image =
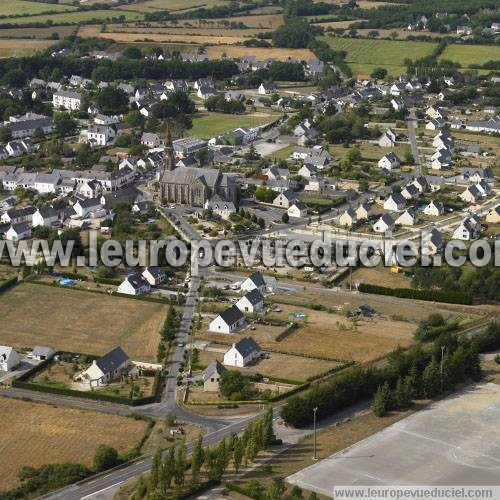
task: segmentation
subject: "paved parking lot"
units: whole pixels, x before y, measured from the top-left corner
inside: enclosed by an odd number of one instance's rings
[[[489,383],[472,386],[407,418],[364,440],[288,477],[287,481],[300,487],[332,497],[333,486],[367,485],[499,485],[500,472],[500,385]]]

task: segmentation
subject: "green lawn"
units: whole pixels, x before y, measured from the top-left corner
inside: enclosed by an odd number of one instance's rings
[[[51,19],[54,25],[67,24],[75,24],[84,21],[88,21],[93,19],[100,20],[117,20],[118,18],[129,21],[139,20],[143,19],[143,15],[139,13],[120,10],[97,10],[93,11],[63,12],[59,14],[52,14],[11,18],[9,18],[2,21],[11,24],[17,24],[21,25],[33,23],[44,23]],[[46,11],[52,9],[43,9]],[[49,5],[47,4],[40,4],[41,5]]]
[[[493,60],[500,60],[500,46],[486,45],[464,45],[452,44],[447,46],[440,59],[448,59],[460,63],[464,67],[468,67],[472,64],[483,64],[488,61]]]
[[[239,127],[256,127],[271,122],[276,119],[279,115],[264,113],[255,113],[240,115],[235,115],[219,113],[204,112],[197,115],[193,120],[193,128],[189,130],[189,135],[205,139],[209,139],[213,137],[230,131]]]
[[[407,58],[414,60],[429,55],[436,46],[436,43],[428,42],[402,41],[343,38],[339,37],[326,36],[319,38],[329,43],[334,50],[342,50],[347,52],[346,61],[352,68],[355,74],[370,74],[375,67],[385,67],[392,76],[398,76],[404,69],[404,60]]]
[[[74,6],[68,5],[50,4],[46,3],[20,0],[0,0],[0,16],[10,16],[12,15],[21,16],[53,11],[63,11],[74,10]],[[9,22],[11,21],[2,21],[0,22]]]

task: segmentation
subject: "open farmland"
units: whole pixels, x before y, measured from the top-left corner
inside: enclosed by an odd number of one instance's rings
[[[57,42],[53,40],[41,40],[21,39],[23,40],[15,39],[0,39],[0,57],[2,58],[14,56],[24,56],[31,55],[36,52],[44,50]]]
[[[152,13],[164,10],[175,11],[188,10],[201,7],[209,8],[218,5],[224,4],[224,0],[147,0],[119,7],[122,9],[147,13]]]
[[[116,448],[119,453],[126,453],[136,446],[145,432],[147,424],[145,421],[109,414],[66,408],[62,408],[2,397],[0,397],[0,412],[2,416],[2,440],[0,448],[4,453],[8,453],[8,460],[2,460],[0,467],[0,492],[18,486],[18,474],[23,466],[38,467],[45,464],[71,462],[91,466],[93,457],[98,446],[104,444]]]
[[[113,297],[102,294],[27,283],[23,283],[5,292],[0,303],[0,327],[2,343],[16,347],[31,347],[35,345],[48,345],[58,350],[98,355],[102,355],[117,346],[121,346],[133,360],[155,361],[160,329],[167,309],[165,305],[149,302],[118,297]]]
[[[98,21],[115,20],[128,20],[132,21],[142,19],[143,15],[139,13],[127,11],[126,10],[95,10],[71,12],[65,12],[54,14],[46,14],[31,16],[9,18],[3,21],[6,23],[20,25],[25,25],[35,23],[46,23],[50,20],[54,25],[75,24],[82,22],[94,20]]]
[[[300,60],[306,60],[313,59],[314,55],[310,50],[306,49],[269,48],[261,48],[230,45],[217,45],[217,46],[206,47],[206,53],[215,58],[220,58],[224,53],[229,57],[237,58],[249,55],[254,55],[259,60],[264,60],[268,58],[284,61],[293,58]]]
[[[218,135],[239,127],[257,127],[271,122],[280,116],[266,113],[252,113],[241,115],[230,115],[219,113],[211,113],[207,112],[198,114],[193,120],[193,128],[189,130],[189,134],[196,137],[208,139],[216,135]]]
[[[21,38],[28,39],[32,38],[41,39],[45,39],[51,37],[54,33],[58,34],[61,39],[75,32],[76,26],[55,26],[57,27],[35,28],[8,28],[0,29],[0,38]]]
[[[492,60],[500,60],[500,46],[488,45],[464,45],[452,44],[447,46],[440,58],[454,61],[460,63],[464,67],[468,67],[472,64],[478,64],[480,65]]]
[[[0,16],[23,16],[44,13],[44,12],[67,11],[74,10],[74,7],[70,5],[63,5],[21,0],[2,0],[0,3]]]
[[[375,67],[385,67],[392,76],[399,75],[404,65],[404,59],[409,58],[413,60],[424,57],[430,54],[437,44],[426,42],[402,41],[358,39],[335,37],[328,36],[320,38],[327,42],[335,50],[342,50],[347,52],[346,61],[352,68],[355,74],[359,73],[370,74]]]
[[[119,42],[130,42],[153,41],[161,43],[166,43],[170,42],[177,43],[192,43],[203,44],[207,43],[218,44],[232,44],[241,43],[250,37],[234,36],[226,36],[204,35],[182,34],[175,33],[171,34],[139,33],[109,33],[107,32],[98,34],[99,37],[112,40]]]

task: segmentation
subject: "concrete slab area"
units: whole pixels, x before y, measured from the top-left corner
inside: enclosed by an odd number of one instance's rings
[[[500,386],[492,383],[474,385],[426,408],[366,439],[288,477],[287,481],[300,487],[331,497],[334,486],[363,485],[500,485]]]

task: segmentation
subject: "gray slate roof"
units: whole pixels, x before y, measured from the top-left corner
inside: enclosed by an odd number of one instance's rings
[[[95,361],[95,363],[103,373],[107,374],[112,372],[125,362],[129,360],[128,356],[121,347],[117,347],[105,355]]]

